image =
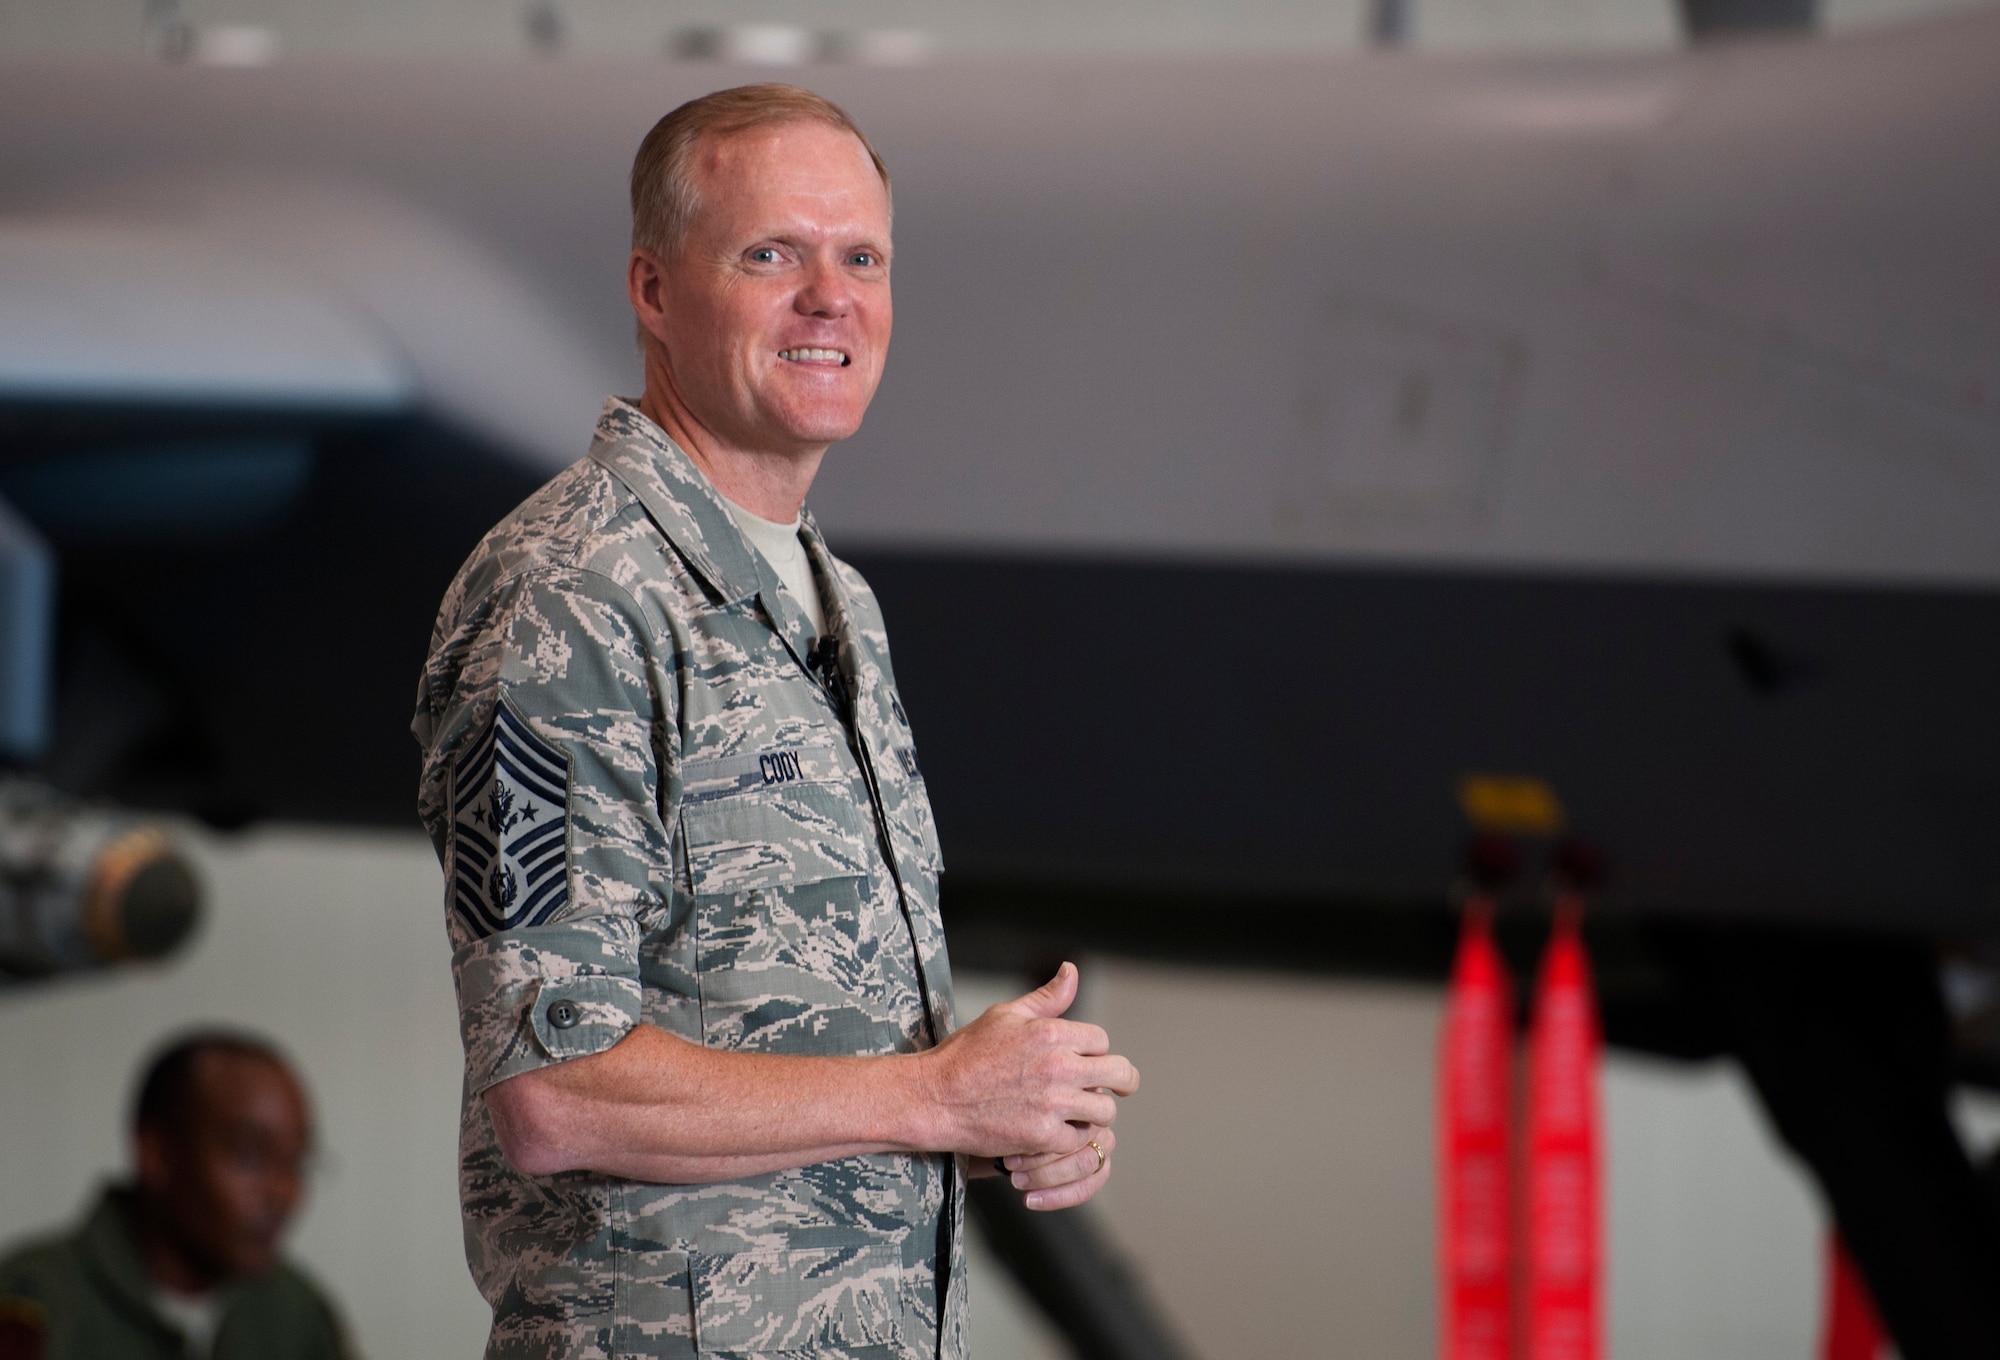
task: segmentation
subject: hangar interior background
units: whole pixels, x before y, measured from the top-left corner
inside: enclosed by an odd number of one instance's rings
[[[1,994],[0,1090],[36,1094],[0,1103],[0,1239],[63,1221],[123,1158],[120,1124],[132,1066],[161,1032],[193,1021],[228,1021],[270,1030],[299,1057],[323,1122],[325,1153],[296,1248],[342,1299],[368,1356],[474,1354],[484,1325],[459,1252],[453,1171],[458,1054],[434,860],[421,836],[277,827],[230,836],[184,827],[213,896],[204,932],[184,954],[157,967]],[[1105,1222],[1167,1316],[1199,1355],[1338,1353],[1415,1359],[1435,1352],[1429,1108],[1441,993],[1425,987],[1268,977],[1086,959],[1085,1013],[1106,1025],[1146,1072],[1147,1088],[1121,1118],[1120,1172],[1102,1202]],[[1176,3],[923,0],[684,0],[559,0],[522,4],[372,0],[154,0],[154,4],[0,0],[0,62],[160,60],[168,33],[186,37],[176,58],[217,67],[379,59],[459,63],[686,58],[708,52],[771,62],[767,70],[810,84],[814,62],[944,62],[1029,53],[1123,62],[1176,53],[1364,50],[1380,12],[1356,0],[1180,0]],[[1612,1350],[1623,1359],[1807,1355],[1819,1324],[1823,1215],[1807,1182],[1779,1150],[1740,1077],[1724,1063],[1688,1067],[1614,1054],[1607,1062]],[[1434,52],[1656,51],[1684,40],[1670,0],[1411,0],[1404,44]],[[1062,1346],[999,1270],[975,1265],[975,1326],[981,1360],[1061,1356]],[[1837,32],[1965,7],[1955,0],[1824,0],[1821,27]],[[1989,1151],[2000,1141],[2000,1099],[1966,1096],[1958,1112],[1968,1144]],[[975,973],[961,979],[964,1010],[1010,995],[1024,979]],[[1340,1318],[1340,1344],[1324,1350],[1326,1318]]]

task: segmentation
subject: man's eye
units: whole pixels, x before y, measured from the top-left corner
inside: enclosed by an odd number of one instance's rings
[[[775,248],[764,247],[753,249],[748,256],[752,262],[763,264],[778,263],[779,255]]]
[[[849,258],[849,263],[856,267],[871,267],[879,263],[878,257],[874,253],[862,251],[852,254]]]

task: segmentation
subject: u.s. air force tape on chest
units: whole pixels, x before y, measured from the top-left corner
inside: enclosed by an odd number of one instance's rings
[[[569,769],[567,755],[538,736],[502,699],[488,729],[453,768],[452,908],[475,936],[548,922],[567,902],[567,822]]]

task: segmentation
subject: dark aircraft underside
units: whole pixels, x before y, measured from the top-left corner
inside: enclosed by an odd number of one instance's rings
[[[1312,563],[1265,564],[836,547],[867,573],[892,623],[898,677],[918,729],[954,884],[1043,883],[1073,891],[1292,902],[1316,914],[1442,909],[1467,833],[1460,783],[1469,775],[1525,776],[1546,787],[1609,868],[1598,902],[1605,913],[1649,919],[1748,919],[1941,935],[1989,929],[2000,903],[2000,593]],[[436,601],[477,537],[541,480],[451,430],[419,418],[14,407],[0,407],[0,490],[56,547],[61,591],[56,732],[39,772],[72,792],[191,812],[219,826],[263,818],[410,826],[416,761],[407,722]],[[1267,962],[1255,942],[1187,941],[1189,955]]]

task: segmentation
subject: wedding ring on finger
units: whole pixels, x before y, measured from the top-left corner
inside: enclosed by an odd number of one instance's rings
[[[1098,1160],[1096,1171],[1101,1173],[1108,1163],[1107,1153],[1094,1138],[1086,1144],[1089,1148],[1096,1152]]]

